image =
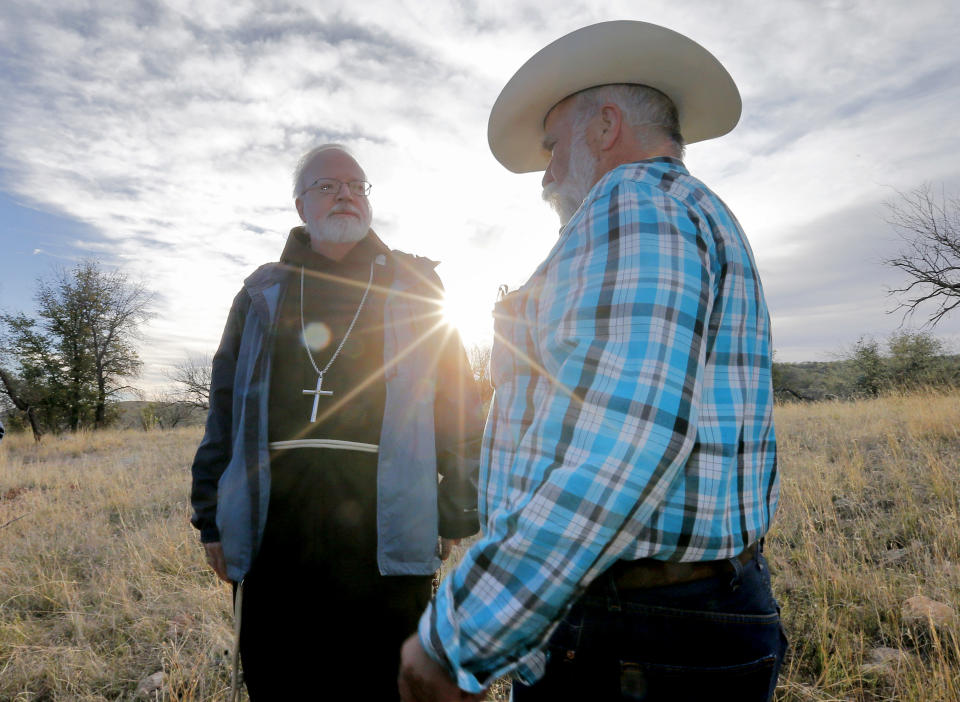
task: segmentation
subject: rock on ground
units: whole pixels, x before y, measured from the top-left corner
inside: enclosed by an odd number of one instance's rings
[[[865,657],[865,661],[860,667],[861,674],[866,676],[895,677],[900,668],[910,663],[916,657],[902,650],[886,647],[879,647],[869,651]]]
[[[155,693],[161,690],[165,681],[165,673],[162,671],[158,671],[140,681],[134,695],[136,699],[155,699]]]
[[[927,625],[931,623],[936,628],[950,627],[957,624],[957,614],[951,606],[931,599],[921,595],[917,595],[906,600],[902,605],[901,616],[903,623],[909,625]]]

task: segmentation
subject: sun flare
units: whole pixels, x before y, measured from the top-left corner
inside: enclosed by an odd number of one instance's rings
[[[446,290],[442,310],[443,320],[459,332],[464,345],[468,348],[474,345],[489,345],[493,334],[491,311],[493,305],[468,295],[458,294],[454,291]]]

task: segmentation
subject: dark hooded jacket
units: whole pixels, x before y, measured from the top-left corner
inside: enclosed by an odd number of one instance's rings
[[[392,283],[384,304],[384,356],[386,400],[379,445],[377,476],[377,561],[382,575],[426,575],[435,571],[440,563],[436,550],[438,536],[457,539],[477,532],[477,477],[481,424],[479,398],[460,340],[435,327],[436,311],[442,289],[431,260],[392,250],[384,256],[383,264],[392,267]],[[192,522],[205,542],[221,541],[226,559],[228,577],[237,582],[248,572],[261,542],[266,524],[270,487],[268,419],[271,355],[280,304],[295,269],[281,263],[269,263],[252,273],[234,300],[213,365],[206,432],[193,461]],[[291,232],[290,244],[299,227]]]

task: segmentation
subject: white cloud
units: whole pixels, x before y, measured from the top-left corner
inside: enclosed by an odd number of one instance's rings
[[[556,239],[556,219],[539,200],[539,175],[515,176],[500,168],[486,148],[487,110],[512,72],[546,42],[589,22],[626,16],[661,23],[699,40],[726,63],[745,96],[741,127],[724,139],[690,147],[690,168],[727,200],[749,232],[768,287],[778,338],[787,340],[788,355],[818,352],[859,332],[857,310],[888,305],[881,293],[884,270],[855,246],[836,247],[838,230],[860,245],[874,229],[853,226],[849,212],[866,221],[889,190],[956,176],[957,137],[950,128],[960,107],[954,28],[960,9],[931,0],[902,5],[859,2],[648,2],[576,2],[545,10],[535,2],[270,2],[131,2],[106,5],[60,2],[6,2],[0,12],[0,150],[6,170],[0,187],[33,204],[86,222],[103,236],[101,241],[73,242],[98,254],[114,256],[164,294],[143,353],[149,367],[215,346],[231,297],[253,267],[278,256],[286,232],[297,220],[290,197],[290,172],[301,151],[322,140],[346,141],[356,151],[374,185],[375,226],[390,244],[444,261],[440,269],[452,297],[469,301],[485,325],[498,284],[519,285]],[[841,289],[850,300],[836,305],[816,292],[836,288],[837,271],[855,270],[862,279]],[[868,323],[878,330],[891,321],[881,310]]]

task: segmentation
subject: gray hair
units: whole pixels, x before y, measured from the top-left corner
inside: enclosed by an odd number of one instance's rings
[[[336,143],[327,143],[315,147],[306,152],[298,161],[293,174],[293,198],[295,199],[299,197],[305,185],[302,181],[304,172],[308,166],[316,156],[325,151],[334,150],[340,151],[356,160],[354,156],[346,146]]]
[[[682,157],[685,149],[684,139],[680,131],[678,113],[675,105],[664,93],[652,87],[636,84],[608,84],[587,89],[575,94],[576,102],[576,120],[588,121],[592,114],[604,104],[613,103],[620,107],[627,123],[638,137],[642,137],[641,130],[652,127],[670,140],[675,146],[678,156]]]

